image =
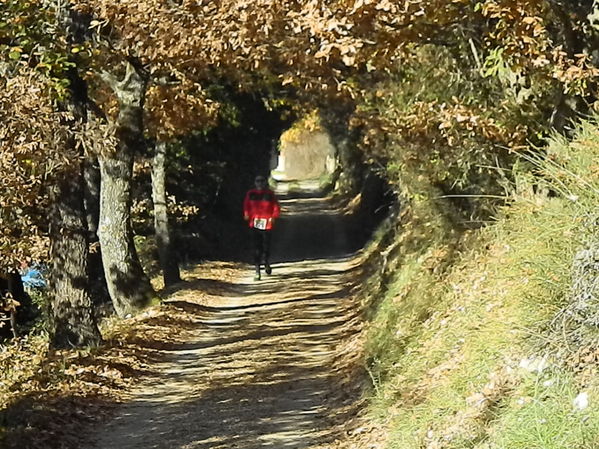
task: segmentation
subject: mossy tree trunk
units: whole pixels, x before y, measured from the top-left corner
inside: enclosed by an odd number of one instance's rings
[[[162,269],[165,287],[171,285],[181,280],[180,274],[175,252],[173,250],[168,221],[167,198],[165,180],[166,142],[157,142],[155,145],[155,151],[152,163],[152,195],[154,206],[155,237],[158,249],[160,265]]]
[[[104,77],[118,98],[119,110],[116,126],[117,147],[115,152],[103,154],[99,157],[101,176],[100,203],[100,215],[98,233],[102,250],[102,259],[109,292],[115,309],[119,316],[126,316],[140,310],[149,305],[156,295],[141,265],[134,243],[131,222],[131,209],[132,201],[131,190],[134,156],[135,152],[141,150],[145,145],[142,116],[146,85],[146,81],[139,67],[135,67],[132,62],[128,62],[124,79],[120,81],[105,73]]]

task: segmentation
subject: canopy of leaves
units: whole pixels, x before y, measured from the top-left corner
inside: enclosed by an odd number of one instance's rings
[[[547,127],[558,95],[575,94],[590,100],[595,99],[597,70],[591,49],[596,37],[589,2],[562,2],[554,0],[500,1],[451,0],[328,0],[292,1],[242,0],[165,2],[157,0],[74,0],[71,4],[79,25],[71,31],[78,39],[68,39],[58,27],[49,3],[9,0],[0,6],[0,44],[4,72],[18,65],[45,75],[38,100],[50,107],[57,92],[65,94],[64,72],[75,63],[91,84],[92,98],[111,119],[119,109],[113,93],[100,76],[103,72],[124,76],[123,62],[138,59],[150,82],[145,101],[145,123],[148,134],[164,140],[214,125],[221,105],[210,89],[215,84],[234,85],[239,91],[268,92],[271,97],[286,97],[304,105],[326,107],[341,100],[358,106],[352,123],[362,131],[365,157],[395,158],[398,149],[404,162],[394,165],[403,170],[412,165],[434,173],[433,179],[452,188],[476,184],[490,172],[481,166],[497,166],[497,158],[504,159],[508,150],[519,149]],[[35,148],[39,164],[35,166],[36,185],[42,185],[38,175],[55,169],[54,135],[47,135],[44,115],[30,109],[27,120],[11,114],[13,138]],[[4,93],[9,111],[26,100],[22,93],[22,74],[8,77],[12,84]],[[44,200],[33,202],[33,189],[23,182],[23,190],[8,194],[44,206]],[[6,137],[2,138],[7,160],[16,157],[15,149]],[[105,139],[92,139],[89,130],[78,136],[114,145]],[[33,220],[26,228],[37,233]],[[46,116],[58,124],[57,116]]]

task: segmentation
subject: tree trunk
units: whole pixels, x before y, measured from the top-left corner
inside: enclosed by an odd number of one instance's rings
[[[101,174],[100,205],[100,216],[98,234],[102,250],[102,259],[109,293],[118,316],[125,316],[136,312],[149,305],[156,296],[147,276],[145,275],[134,245],[131,223],[131,190],[133,163],[135,151],[144,147],[145,143],[142,124],[143,100],[145,95],[146,83],[139,70],[130,63],[127,66],[127,73],[122,81],[117,81],[109,75],[104,75],[119,100],[119,113],[116,125],[116,135],[118,139],[118,145],[114,153],[101,155],[99,159]]]
[[[175,254],[173,250],[170,235],[168,222],[167,201],[165,182],[165,172],[166,144],[158,141],[155,145],[155,152],[152,165],[152,194],[154,206],[154,213],[155,233],[159,256],[160,265],[162,269],[165,287],[181,281],[179,269]]]
[[[337,164],[336,174],[337,178],[336,182],[338,189],[351,195],[357,194],[360,188],[363,176],[363,164],[361,158],[361,154],[357,147],[357,143],[359,135],[359,130],[351,129],[349,123],[349,117],[354,106],[350,104],[342,104],[324,111],[321,116],[324,127],[328,132],[336,152]]]
[[[24,317],[27,317],[31,312],[31,300],[25,291],[21,276],[17,271],[13,271],[0,276],[2,283],[6,282],[8,291],[11,295],[13,300],[17,300],[18,304],[16,310],[10,310],[10,325],[13,337],[16,338],[20,335],[19,329],[19,325],[25,321]]]
[[[89,252],[87,229],[83,199],[83,169],[82,164],[83,148],[77,144],[74,138],[70,136],[65,143],[65,157],[70,158],[72,162],[66,172],[62,173],[52,193],[53,210],[50,217],[51,266],[50,281],[52,296],[50,303],[50,334],[51,344],[56,347],[87,346],[95,346],[101,342],[101,336],[93,312],[93,303],[89,288],[88,258]],[[61,106],[72,113],[73,118],[70,124],[74,128],[86,119],[87,85],[78,73],[76,67],[72,67],[67,74],[70,83],[69,87],[71,96]],[[77,25],[77,16],[72,14],[66,3],[58,7],[58,23],[69,33],[69,39],[75,39],[72,33]]]
[[[100,306],[104,306],[111,303],[111,299],[108,290],[101,257],[101,249],[98,236],[98,230],[100,203],[100,181],[101,179],[98,158],[93,156],[87,156],[84,162],[84,180],[85,184],[84,197],[84,201],[90,248],[88,264],[89,262],[90,286],[96,310]]]
[[[100,158],[100,165],[102,180],[101,192],[99,236],[102,250],[102,259],[109,292],[112,299],[115,310],[119,316],[125,316],[140,310],[150,304],[155,295],[147,277],[144,273],[134,245],[133,236],[130,219],[131,199],[131,188],[133,156],[122,150],[118,155],[108,158]]]
[[[50,231],[52,268],[50,278],[53,295],[51,302],[51,342],[54,347],[95,346],[102,341],[93,313],[93,302],[88,289],[88,273],[87,268],[88,252],[87,229],[84,217],[82,169],[69,175],[65,176],[57,188],[55,199],[55,209]]]

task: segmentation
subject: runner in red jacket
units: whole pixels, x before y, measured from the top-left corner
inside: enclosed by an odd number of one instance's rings
[[[263,262],[266,274],[271,274],[272,270],[269,262],[271,233],[274,224],[274,220],[280,216],[280,206],[273,191],[268,188],[265,176],[257,176],[255,179],[255,188],[251,189],[246,193],[243,204],[243,209],[244,219],[247,221],[253,235],[254,246],[255,280],[260,280],[261,276],[259,271]]]

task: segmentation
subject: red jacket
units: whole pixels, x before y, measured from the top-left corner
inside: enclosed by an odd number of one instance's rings
[[[279,217],[280,213],[280,206],[273,191],[269,189],[251,189],[246,193],[243,204],[243,208],[244,218],[248,221],[249,227],[267,230],[272,229],[274,219]]]

